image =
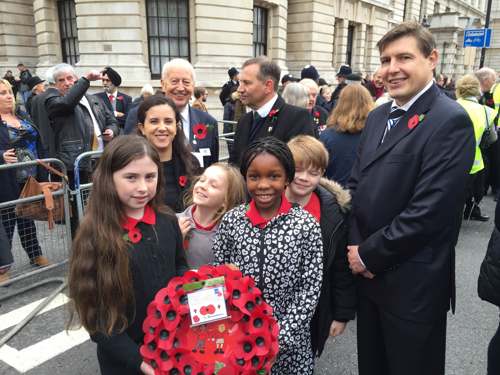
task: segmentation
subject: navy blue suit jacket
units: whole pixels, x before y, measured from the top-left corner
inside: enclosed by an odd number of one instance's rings
[[[126,119],[129,111],[131,107],[132,99],[129,95],[118,91],[115,99],[116,103],[116,111],[124,113],[124,117],[116,117],[120,129],[124,129]],[[108,97],[106,92],[100,92],[93,95],[98,96],[113,114],[113,110],[112,105]]]
[[[210,150],[210,155],[203,156],[203,168],[206,168],[212,164],[218,162],[219,158],[219,149],[218,126],[217,120],[207,113],[193,108],[189,106],[190,129],[189,136],[189,143],[191,144],[193,152],[205,152],[206,149]],[[207,134],[201,139],[197,138],[194,133],[194,127],[199,124],[205,125],[207,128]]]
[[[380,144],[389,114],[391,103],[380,106],[370,113],[360,140],[357,156],[348,185],[353,196],[349,238],[349,244],[359,245],[359,254],[369,271],[377,276],[371,280],[358,276],[359,295],[370,299],[382,309],[407,320],[426,322],[434,321],[450,308],[450,301],[454,307],[454,249],[457,239],[464,200],[466,180],[473,162],[475,145],[473,127],[469,116],[458,104],[442,94],[435,84],[419,98]],[[414,127],[408,126],[409,122],[415,115],[425,115],[424,119]]]

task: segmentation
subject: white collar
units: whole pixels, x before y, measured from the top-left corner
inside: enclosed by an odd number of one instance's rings
[[[186,121],[190,122],[189,121],[189,104],[187,104],[180,112],[181,117]]]
[[[410,108],[434,83],[434,81],[432,78],[427,85],[412,98],[412,99],[402,106],[398,106],[395,100],[394,99],[391,106],[391,110],[394,108],[399,108],[407,112]]]
[[[260,117],[263,118],[267,116],[273,107],[275,103],[278,98],[278,96],[276,93],[270,100],[258,109],[256,110]]]
[[[116,98],[118,94],[118,90],[116,90],[112,93],[110,93],[106,92],[106,93],[108,97],[112,95],[115,97],[113,98]]]

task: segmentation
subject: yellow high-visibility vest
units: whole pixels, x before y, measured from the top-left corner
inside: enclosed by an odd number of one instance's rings
[[[494,104],[494,108],[496,112],[494,116],[492,117],[496,118],[496,117],[500,111],[500,84],[496,83],[496,85],[495,83],[491,89],[491,91],[492,95]],[[497,123],[496,126],[499,126],[500,124]]]
[[[470,174],[474,174],[485,168],[484,167],[484,163],[479,145],[483,134],[487,126],[487,118],[485,110],[482,105],[474,101],[460,98],[456,101],[465,109],[473,123],[476,146],[474,162],[470,171]]]

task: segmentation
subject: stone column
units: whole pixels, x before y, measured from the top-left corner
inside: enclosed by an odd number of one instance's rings
[[[239,68],[245,60],[251,57],[253,53],[253,0],[244,0],[236,2],[232,0],[220,0],[216,2],[209,0],[192,0],[190,10],[190,15],[193,20],[193,26],[191,30],[191,60],[196,70],[198,84],[210,87],[220,87],[228,80],[227,69],[233,66]]]
[[[341,64],[345,64],[346,59],[347,55],[346,56],[347,43],[348,25],[348,21],[344,19],[336,18],[335,21],[335,33],[334,56],[334,67],[337,71]]]
[[[358,72],[365,73],[366,71],[365,61],[366,39],[366,28],[367,30],[366,24],[362,23],[357,25],[355,30],[354,43],[354,60],[352,68],[354,72]]]
[[[288,39],[287,48],[289,69],[296,74],[300,74],[301,69],[306,65],[311,64],[315,66],[322,77],[332,75],[335,69],[332,64],[334,33],[334,9],[333,5],[323,1],[289,0],[288,5]]]
[[[122,86],[129,87],[139,87],[150,80],[147,50],[147,29],[145,17],[145,0],[130,1],[108,0],[101,0],[97,3],[93,0],[75,0],[79,43],[80,60],[77,64],[77,69],[81,74],[91,69],[100,69],[109,65],[119,72],[122,77]]]
[[[18,63],[22,62],[33,71],[37,64],[38,60],[38,51],[36,45],[33,11],[33,2],[30,0],[12,0],[8,2],[1,2],[0,25],[0,69],[3,75],[7,69],[13,70],[14,76],[18,74],[16,67]]]
[[[36,35],[36,41],[38,48],[38,54],[39,58],[37,68],[37,74],[42,75],[44,74],[47,68],[56,64],[62,62],[62,55],[60,39],[60,35],[58,21],[58,16],[56,0],[33,0],[33,6]]]

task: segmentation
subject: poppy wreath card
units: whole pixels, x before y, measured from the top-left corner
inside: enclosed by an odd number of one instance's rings
[[[159,291],[148,307],[147,316],[143,323],[144,343],[139,349],[143,359],[155,369],[155,374],[201,374],[206,375],[269,374],[278,352],[278,340],[279,328],[271,307],[262,299],[262,294],[251,277],[242,275],[240,271],[232,269],[225,265],[215,266],[202,266],[196,271],[187,271],[184,276],[171,279],[167,286]],[[190,293],[193,293],[193,285],[199,284],[205,287],[205,283],[222,279],[224,287],[209,285],[223,293],[204,303],[200,300],[200,305],[190,306]],[[227,317],[204,324],[197,324],[193,313],[197,316],[216,315],[222,300],[215,298],[223,296],[226,305]]]

